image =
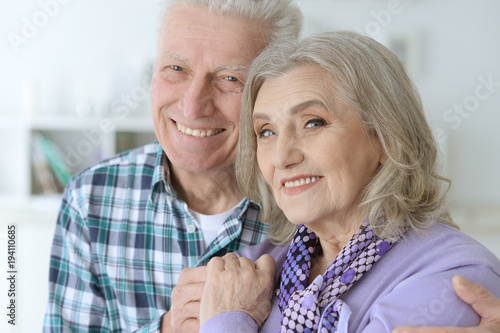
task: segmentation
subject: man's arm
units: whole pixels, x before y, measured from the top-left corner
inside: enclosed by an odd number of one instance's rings
[[[466,328],[448,327],[413,327],[407,326],[398,328],[392,333],[500,333],[500,299],[497,298],[481,285],[473,283],[458,275],[453,277],[452,282],[457,295],[465,302],[471,305],[476,312],[482,317],[479,326]]]
[[[97,279],[91,268],[90,235],[85,225],[81,212],[72,195],[72,189],[66,188],[58,218],[51,252],[49,282],[49,300],[44,325],[44,332],[57,332],[67,330],[86,330],[91,328],[97,330],[108,330],[109,326],[106,319],[106,307],[104,298],[101,293]]]
[[[114,291],[111,287],[102,284],[99,278],[102,274],[95,265],[95,259],[86,214],[81,207],[75,194],[76,192],[74,183],[70,183],[64,194],[57,222],[52,248],[50,262],[49,291],[49,299],[44,324],[44,332],[78,331],[99,331],[105,332],[112,331],[159,332],[161,315],[137,329],[130,327],[129,323],[124,323],[122,313]]]

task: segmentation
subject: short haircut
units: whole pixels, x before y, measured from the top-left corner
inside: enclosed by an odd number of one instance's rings
[[[236,166],[236,172],[239,184],[246,196],[262,204],[261,220],[270,222],[270,236],[275,243],[284,243],[290,240],[296,229],[286,218],[274,200],[272,188],[267,184],[258,167],[256,155],[257,146],[252,117],[254,105],[259,91],[266,80],[282,76],[296,68],[309,65],[319,66],[331,75],[334,89],[332,93],[358,113],[368,131],[378,138],[387,158],[366,187],[361,205],[368,211],[369,222],[376,234],[383,238],[394,239],[400,236],[404,225],[420,231],[436,221],[455,227],[446,208],[446,194],[450,184],[449,180],[439,175],[438,150],[431,130],[426,120],[419,94],[398,57],[386,47],[370,38],[357,33],[345,31],[318,33],[299,41],[285,41],[270,46],[256,58],[249,70],[243,96],[240,123],[240,136]]]
[[[171,8],[181,4],[207,8],[211,12],[219,13],[227,15],[234,15],[251,21],[262,22],[264,27],[268,27],[268,43],[275,42],[281,40],[296,40],[299,36],[302,28],[303,16],[300,10],[293,0],[164,0],[161,18],[160,26],[162,26],[165,17]]]

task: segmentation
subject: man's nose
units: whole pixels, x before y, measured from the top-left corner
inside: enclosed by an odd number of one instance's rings
[[[209,81],[205,79],[194,77],[187,85],[182,97],[179,102],[179,107],[183,112],[186,119],[194,120],[203,117],[212,115],[214,110],[213,90]]]

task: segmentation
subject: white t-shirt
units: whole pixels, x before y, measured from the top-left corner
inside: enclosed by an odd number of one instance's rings
[[[212,241],[216,238],[218,232],[222,225],[229,216],[235,212],[238,207],[245,199],[239,202],[239,203],[229,210],[219,214],[211,215],[207,215],[196,212],[190,209],[190,211],[193,215],[197,223],[197,227],[199,227],[203,232],[205,248],[207,248]]]

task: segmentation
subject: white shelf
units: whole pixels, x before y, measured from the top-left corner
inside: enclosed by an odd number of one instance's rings
[[[37,187],[32,166],[32,143],[34,133],[39,132],[54,143],[73,172],[78,172],[104,158],[109,157],[121,151],[137,147],[155,140],[154,129],[151,117],[130,115],[126,118],[100,117],[73,117],[53,115],[28,117],[21,114],[17,115],[12,114],[8,115],[0,115],[0,139],[3,143],[0,147],[0,154],[8,163],[0,164],[0,196],[18,198],[30,197],[41,193],[39,187]]]

